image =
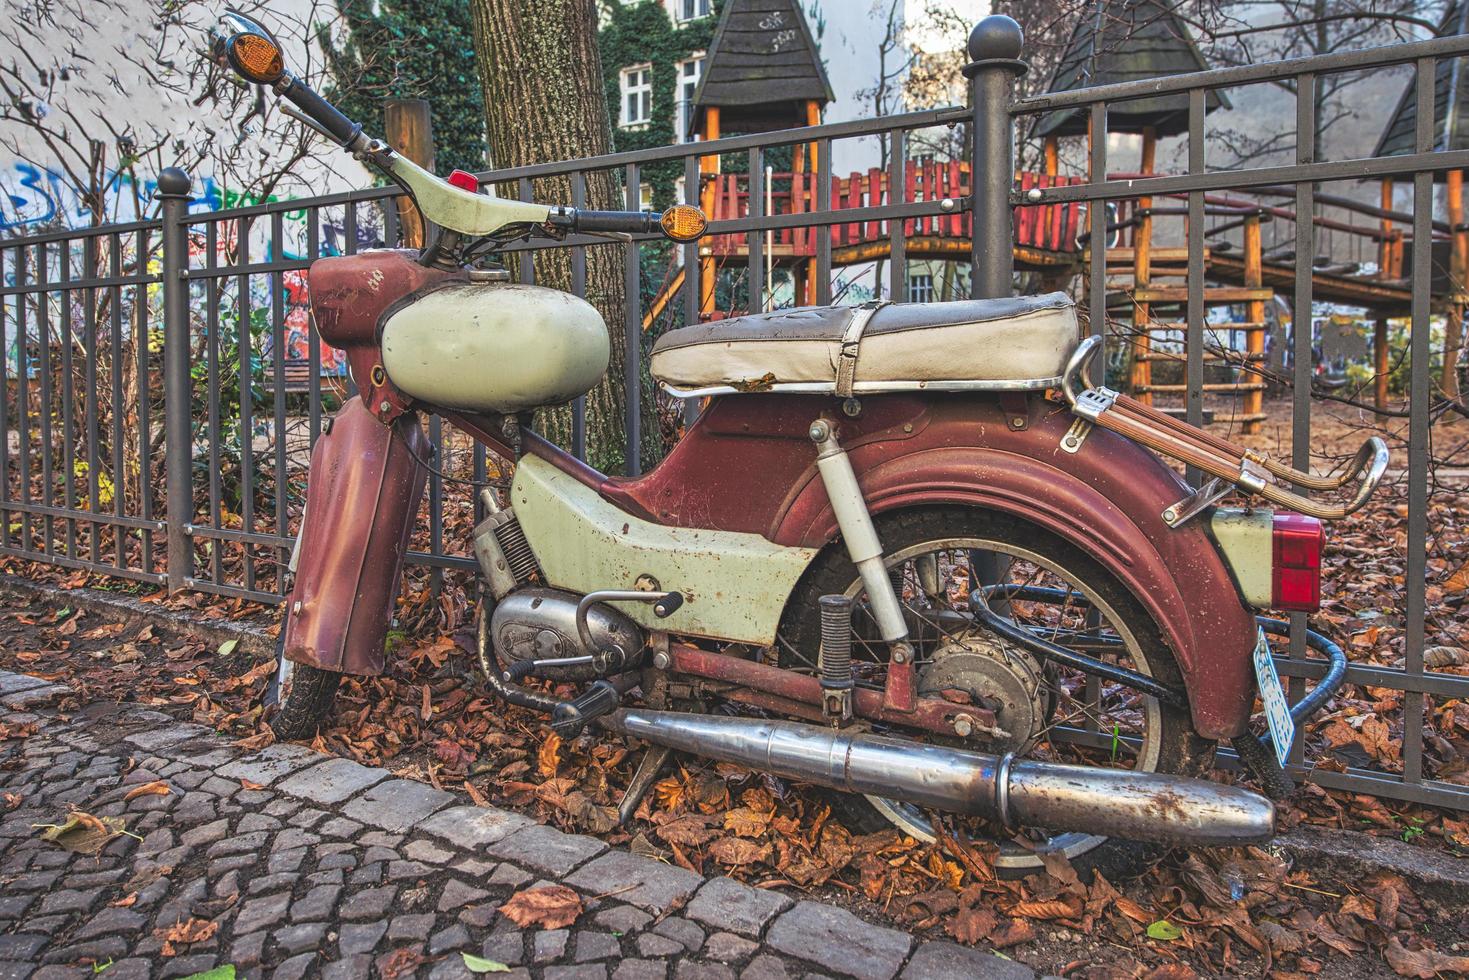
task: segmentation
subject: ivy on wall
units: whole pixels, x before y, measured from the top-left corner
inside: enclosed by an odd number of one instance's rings
[[[660,0],[605,0],[606,19],[598,40],[603,65],[615,150],[624,151],[666,146],[676,142],[675,126],[678,64],[694,53],[709,50],[722,4],[716,0],[711,15],[676,25]],[[644,63],[652,64],[651,121],[632,130],[618,126],[621,98],[620,73],[623,68]],[[654,208],[662,209],[675,202],[675,183],[683,173],[683,161],[675,160],[645,164],[640,173],[641,179],[652,187]]]
[[[463,0],[337,0],[347,31],[338,45],[325,35],[321,39],[333,80],[327,95],[350,117],[361,122],[373,134],[383,133],[383,101],[393,99],[423,98],[431,104],[437,170],[444,174],[455,168],[478,171],[486,168],[482,90],[476,70],[470,8]]]

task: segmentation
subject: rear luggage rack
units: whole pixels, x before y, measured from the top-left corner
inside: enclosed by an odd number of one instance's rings
[[[1078,420],[1062,440],[1062,449],[1075,453],[1092,425],[1100,426],[1200,470],[1215,479],[1164,511],[1164,521],[1175,527],[1196,515],[1234,488],[1260,496],[1273,503],[1322,520],[1337,520],[1364,506],[1386,472],[1389,456],[1385,441],[1374,435],[1363,444],[1345,473],[1339,476],[1316,476],[1282,464],[1258,452],[1242,448],[1104,386],[1089,386],[1084,380],[1088,365],[1101,348],[1102,338],[1094,336],[1084,339],[1070,358],[1062,379],[1062,392]],[[1310,491],[1334,491],[1356,484],[1349,499],[1339,503],[1318,502],[1281,486],[1276,479]]]

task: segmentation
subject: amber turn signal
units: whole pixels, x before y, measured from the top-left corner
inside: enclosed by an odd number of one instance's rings
[[[690,205],[677,205],[664,211],[660,220],[660,225],[666,237],[677,242],[686,243],[695,241],[704,235],[707,225],[707,220],[704,214],[698,207]]]
[[[284,74],[283,52],[272,39],[257,33],[243,32],[231,37],[228,44],[229,60],[236,71],[248,80],[260,84],[272,84]]]

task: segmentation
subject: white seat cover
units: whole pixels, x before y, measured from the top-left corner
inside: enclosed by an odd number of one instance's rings
[[[863,332],[855,372],[855,392],[976,387],[1034,389],[1056,385],[1079,339],[1072,299],[1060,292],[1039,296],[921,304],[890,304],[877,309]],[[854,312],[852,307],[811,307],[738,317],[680,328],[664,334],[653,347],[650,368],[654,377],[676,392],[692,394],[709,387],[756,391],[799,385],[801,390],[824,391],[834,388],[842,339]]]

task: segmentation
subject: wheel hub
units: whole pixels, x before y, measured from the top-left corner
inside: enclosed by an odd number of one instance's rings
[[[1034,746],[1045,726],[1048,713],[1043,669],[1038,661],[1028,653],[985,635],[972,634],[948,640],[934,651],[932,662],[920,668],[918,675],[919,696],[943,698],[952,701],[963,700],[994,712],[997,727],[1005,734],[989,738],[989,744],[997,751],[1023,753]]]

